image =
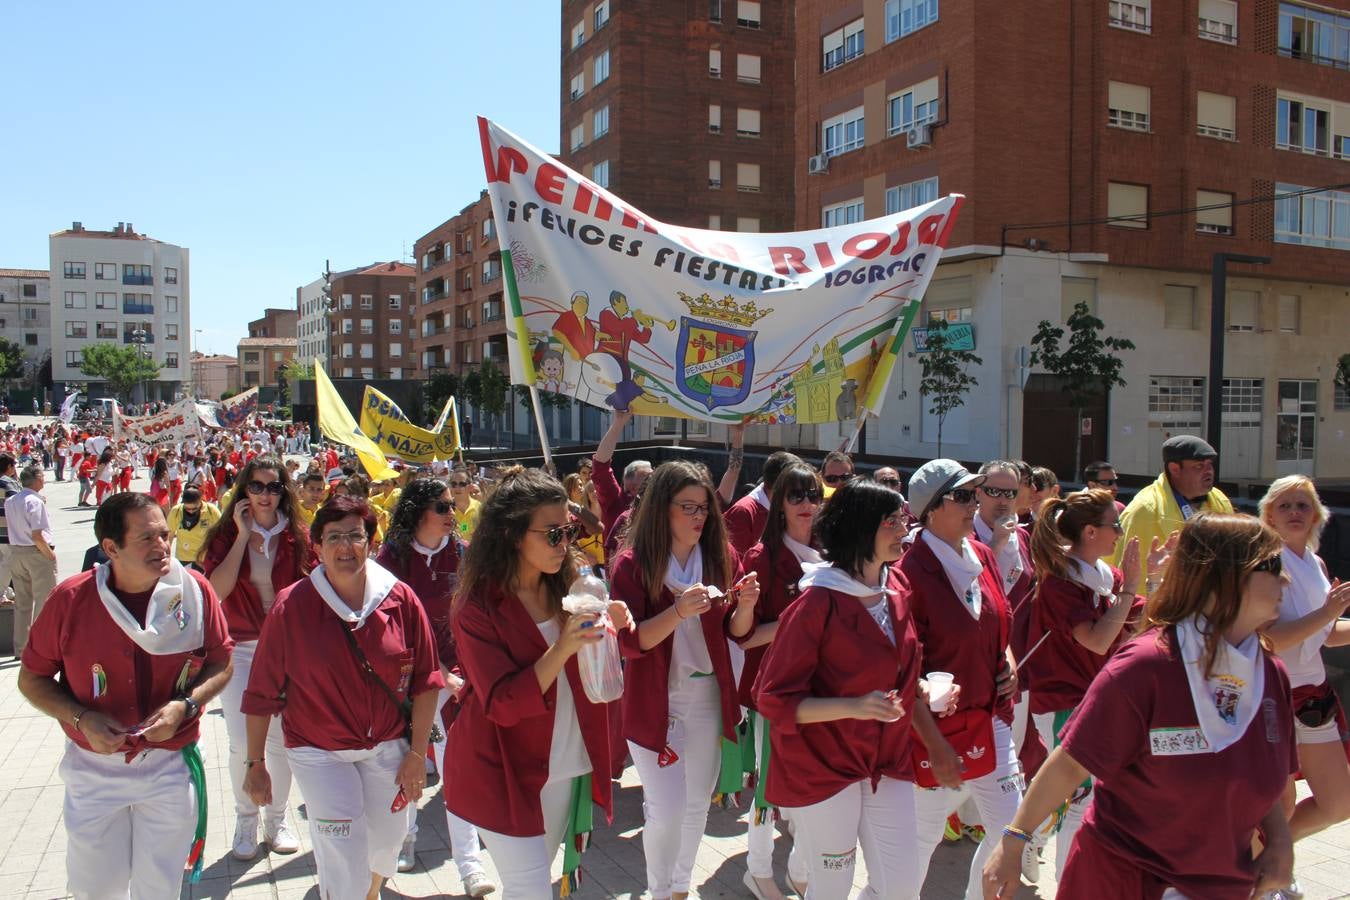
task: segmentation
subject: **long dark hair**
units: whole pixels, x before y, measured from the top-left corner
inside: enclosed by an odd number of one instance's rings
[[[793,491],[822,490],[818,474],[815,469],[801,462],[789,463],[789,464],[776,474],[771,492],[767,520],[760,541],[774,554],[782,547],[782,536],[786,532],[785,519],[786,496]]]
[[[237,504],[242,498],[247,498],[247,487],[256,471],[265,470],[274,472],[284,489],[278,499],[278,512],[288,519],[287,531],[294,539],[297,547],[296,560],[302,573],[306,574],[312,557],[308,550],[310,540],[303,524],[295,513],[296,502],[291,481],[285,467],[280,458],[272,454],[264,454],[254,458],[244,465],[235,480],[233,492],[219,519],[202,545],[203,554],[220,535],[225,535],[226,539],[233,540],[239,531],[234,521],[234,511]]]
[[[460,568],[460,581],[452,606],[457,610],[465,602],[483,602],[497,590],[509,591],[518,573],[519,557],[518,545],[525,539],[536,509],[548,505],[566,505],[566,491],[557,480],[543,471],[516,466],[506,469],[497,482],[497,487],[483,503],[473,537]],[[558,573],[541,575],[547,608],[551,615],[562,616],[562,600],[577,574],[575,555],[569,552]]]
[[[705,489],[709,512],[699,540],[703,563],[702,583],[728,589],[732,578],[732,559],[724,523],[719,511],[716,491],[705,469],[686,461],[677,460],[664,463],[657,467],[645,482],[641,500],[633,513],[624,545],[631,547],[649,597],[654,602],[661,596],[671,551],[670,508],[676,494],[688,486],[697,485]]]
[[[385,534],[383,545],[389,549],[397,560],[402,563],[407,561],[415,534],[423,516],[448,490],[445,481],[428,477],[418,477],[411,481],[402,491],[398,502],[390,518],[390,522]],[[452,544],[456,543],[452,534]]]

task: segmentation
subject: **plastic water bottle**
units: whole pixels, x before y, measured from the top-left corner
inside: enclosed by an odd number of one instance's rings
[[[569,588],[568,594],[577,597],[592,597],[600,601],[607,606],[609,602],[609,593],[605,582],[595,574],[591,566],[582,566],[579,571],[579,575]]]
[[[590,566],[581,567],[579,576],[570,586],[568,594],[563,600],[563,606],[570,613],[594,613],[600,617],[593,627],[604,629],[604,638],[598,642],[585,644],[578,654],[578,668],[586,695],[593,703],[608,703],[619,699],[623,690],[623,678],[616,629],[608,615],[609,593],[604,581],[594,574]]]

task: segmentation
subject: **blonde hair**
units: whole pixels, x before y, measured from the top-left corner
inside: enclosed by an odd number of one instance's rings
[[[1259,502],[1258,513],[1260,520],[1273,527],[1271,508],[1282,495],[1297,491],[1305,492],[1310,498],[1316,518],[1310,531],[1307,545],[1314,553],[1318,550],[1321,536],[1329,517],[1329,511],[1321,501],[1313,481],[1305,475],[1294,474],[1282,477],[1273,482]]]

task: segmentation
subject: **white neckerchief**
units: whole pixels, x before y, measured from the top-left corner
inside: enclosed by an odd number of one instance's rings
[[[171,559],[169,573],[157,583],[150,596],[144,625],[133,617],[108,585],[111,564],[101,564],[95,568],[95,584],[102,603],[112,619],[131,640],[149,654],[162,656],[199,650],[204,644],[204,624],[202,593],[196,581],[176,559]]]
[[[1303,558],[1286,546],[1282,552],[1284,567],[1290,578],[1290,582],[1283,591],[1282,621],[1299,619],[1322,608],[1326,603],[1330,585],[1317,560],[1316,554],[1307,549]],[[1303,667],[1321,659],[1320,650],[1335,622],[1331,622],[1296,646],[1282,652],[1281,656],[1294,657]]]
[[[676,599],[691,587],[702,582],[703,572],[703,563],[700,545],[696,544],[682,567],[674,554],[670,553],[666,574],[664,580],[664,584]]]
[[[983,566],[974,552],[969,541],[963,538],[961,542],[961,553],[957,552],[943,541],[924,528],[920,537],[934,553],[940,563],[957,597],[977,621],[982,609],[982,593],[978,579],[983,570]]]
[[[341,620],[360,628],[369,616],[384,600],[399,581],[396,577],[373,560],[365,562],[365,580],[363,602],[360,612],[354,611],[339,596],[327,578],[324,565],[320,564],[309,574],[310,581],[327,604]]]
[[[809,564],[819,564],[823,561],[819,552],[814,548],[797,541],[784,531],[782,535],[783,544],[796,558],[803,567]]]
[[[263,540],[261,551],[264,558],[270,558],[270,546],[273,538],[285,530],[289,522],[286,516],[278,512],[278,521],[271,529],[266,529],[258,525],[256,521],[250,519],[250,530],[262,536]]]
[[[435,548],[430,548],[423,545],[414,538],[411,541],[411,546],[414,551],[424,557],[426,565],[433,581],[437,579],[437,573],[434,567],[434,557],[442,551],[448,544],[450,539],[448,535],[445,535]]]
[[[995,553],[1001,575],[1004,581],[1005,591],[1010,590],[1020,578],[1024,570],[1020,547],[1020,539],[1015,527],[1007,540]],[[984,522],[983,518],[977,515],[974,521],[976,536],[983,543],[993,548],[993,529]]]
[[[684,684],[686,679],[696,674],[712,674],[714,670],[699,616],[688,616],[680,621],[673,633],[672,655],[667,685],[672,689],[677,689]],[[696,543],[683,566],[674,554],[670,553],[664,584],[669,589],[676,600],[686,590],[702,582],[703,572],[703,560],[700,546]]]
[[[1265,665],[1259,635],[1253,632],[1238,648],[1219,637],[1213,672],[1207,679],[1202,671],[1205,639],[1198,626],[1199,616],[1193,616],[1176,624],[1176,631],[1179,647],[1200,729],[1214,754],[1221,752],[1242,738],[1254,718],[1264,696]]]
[[[1114,574],[1108,564],[1098,558],[1093,566],[1076,557],[1070,556],[1071,565],[1068,570],[1069,579],[1094,592],[1094,608],[1098,608],[1104,603],[1108,606],[1112,605],[1114,597]]]
[[[749,495],[760,507],[766,510],[770,508],[770,500],[762,483],[760,483],[752,490]]]
[[[874,597],[880,594],[890,595],[894,592],[884,585],[872,586],[865,585],[850,574],[830,563],[802,563],[803,575],[799,582],[799,589],[804,591],[811,587],[816,586],[862,598]],[[889,570],[884,566],[881,573],[884,580]]]

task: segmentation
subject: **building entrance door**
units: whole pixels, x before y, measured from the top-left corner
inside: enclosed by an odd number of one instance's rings
[[[1276,466],[1278,475],[1298,474],[1313,475],[1316,438],[1317,398],[1318,383],[1314,380],[1280,380],[1278,389]]]
[[[1061,389],[1060,380],[1050,375],[1037,373],[1030,376],[1023,393],[1023,417],[1022,458],[1034,465],[1041,465],[1051,468],[1061,481],[1073,482],[1081,480],[1082,473],[1073,471],[1075,458],[1075,440],[1082,439],[1081,462],[1085,465],[1093,461],[1107,459],[1107,398],[1102,398],[1082,412],[1085,423],[1090,421],[1090,434],[1076,436],[1077,418],[1067,394]]]

